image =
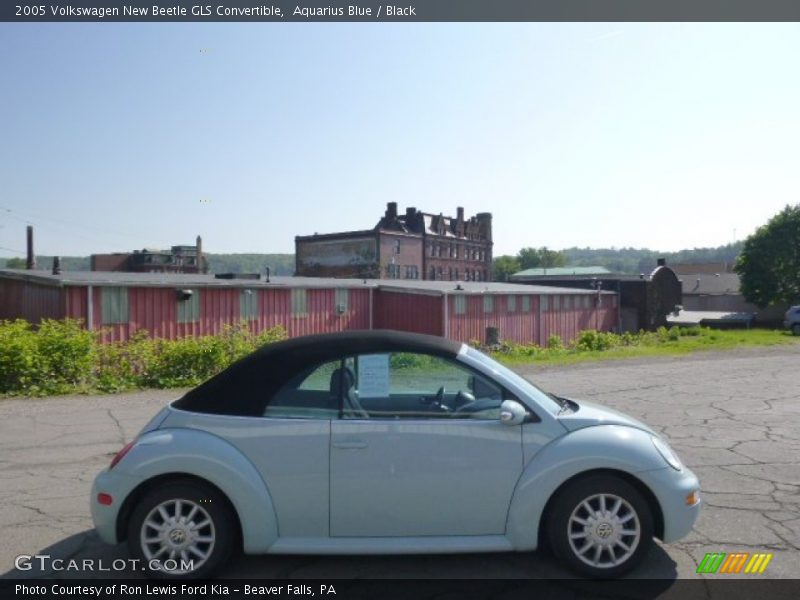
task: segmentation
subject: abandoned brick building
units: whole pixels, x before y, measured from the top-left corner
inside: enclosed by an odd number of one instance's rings
[[[373,229],[295,237],[296,275],[314,277],[472,281],[492,281],[492,213],[479,213],[465,220],[463,207],[458,207],[456,217],[425,213],[410,207],[402,214],[398,214],[397,203],[389,202],[383,216]]]

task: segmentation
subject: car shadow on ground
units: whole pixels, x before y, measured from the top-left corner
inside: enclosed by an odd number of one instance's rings
[[[410,579],[441,580],[442,591],[449,590],[455,580],[496,579],[498,589],[502,591],[502,580],[550,580],[559,590],[584,594],[592,588],[583,588],[593,582],[578,579],[545,550],[539,552],[414,555],[344,555],[338,556],[304,555],[281,556],[275,555],[250,556],[236,555],[217,576],[221,579],[359,580],[364,592],[381,590],[381,579]],[[132,570],[125,544],[113,546],[103,543],[93,530],[85,530],[40,550],[35,555],[50,557],[45,560],[34,558],[21,561],[21,569],[13,568],[1,575],[3,579],[31,578],[36,579],[98,579],[143,578],[142,570]],[[655,598],[669,588],[677,578],[677,564],[660,545],[654,545],[640,566],[627,577],[640,580],[644,585],[637,589],[637,597]],[[618,593],[614,593],[613,582],[606,582],[604,596],[626,597],[624,581]],[[352,580],[347,586],[349,591],[353,584]]]

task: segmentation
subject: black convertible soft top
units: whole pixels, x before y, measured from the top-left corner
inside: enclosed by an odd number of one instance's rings
[[[246,416],[262,416],[267,401],[296,374],[326,362],[354,355],[393,352],[413,352],[455,358],[463,345],[459,342],[435,336],[385,330],[357,330],[344,332],[300,337],[266,345],[240,360],[189,392],[172,404],[175,408],[194,412]]]

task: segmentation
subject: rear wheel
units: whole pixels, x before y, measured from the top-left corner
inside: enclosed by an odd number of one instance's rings
[[[800,336],[800,323],[796,323],[792,325],[792,331],[793,335],[798,336]]]
[[[150,491],[142,498],[134,510],[129,523],[127,539],[130,554],[139,561],[148,574],[156,577],[189,578],[208,577],[228,559],[234,547],[235,520],[227,500],[214,488],[195,481],[181,481],[161,486]]]
[[[596,475],[574,481],[561,490],[554,500],[548,531],[552,548],[557,557],[564,561],[572,570],[584,576],[604,578],[618,577],[635,567],[645,555],[652,542],[654,529],[652,516],[645,500],[635,488],[620,478],[607,475]]]

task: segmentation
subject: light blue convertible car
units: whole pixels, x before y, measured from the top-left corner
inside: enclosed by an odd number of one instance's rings
[[[441,553],[533,550],[546,543],[574,572],[591,577],[618,577],[641,561],[654,536],[669,543],[690,532],[701,505],[698,481],[660,437],[639,421],[603,407],[550,395],[475,349],[443,338],[385,331],[365,331],[305,337],[265,346],[164,408],[95,480],[91,496],[91,512],[100,537],[111,544],[127,540],[131,555],[154,575],[174,577],[206,577],[219,568],[237,547],[249,554]]]

